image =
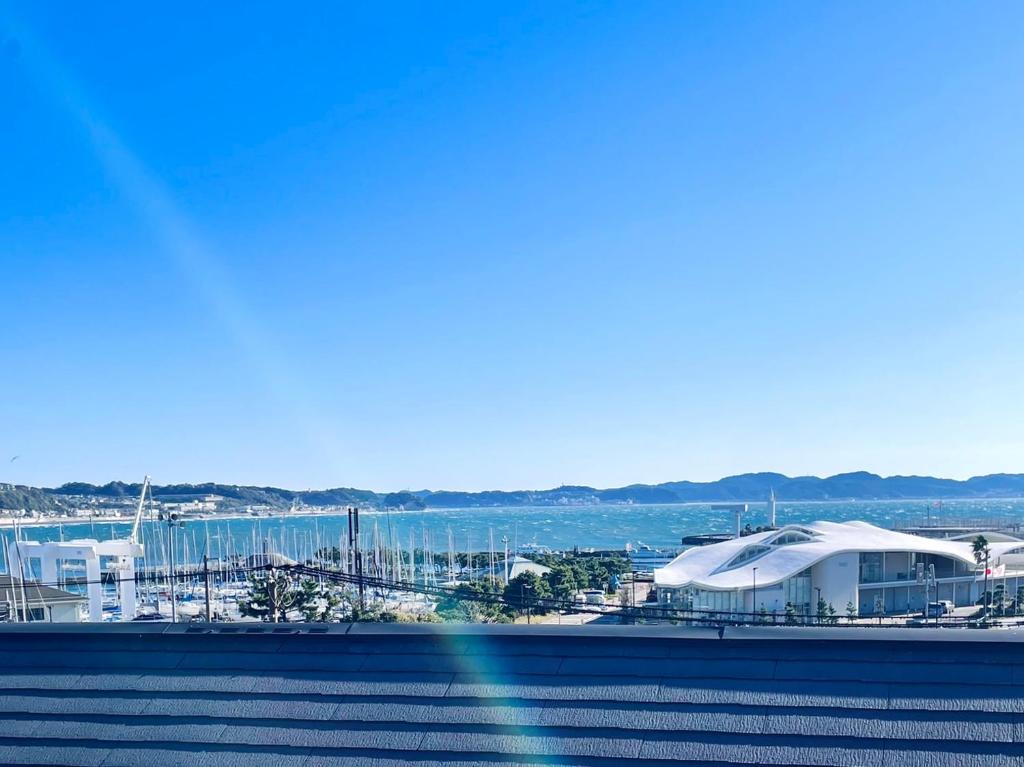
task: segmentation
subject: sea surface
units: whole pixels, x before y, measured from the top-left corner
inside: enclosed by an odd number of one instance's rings
[[[732,512],[711,509],[710,504],[501,507],[385,512],[364,511],[360,515],[363,546],[372,546],[375,534],[385,547],[388,541],[399,541],[406,551],[428,545],[436,554],[448,551],[450,538],[456,551],[487,551],[493,538],[495,551],[502,551],[506,535],[510,549],[544,546],[555,550],[584,549],[621,549],[627,544],[645,544],[668,552],[680,549],[683,535],[736,530]],[[339,544],[347,534],[347,517],[340,513],[297,516],[196,520],[173,532],[177,562],[197,562],[205,550],[213,559],[225,553],[249,553],[263,548],[262,541],[271,540],[273,548],[296,558],[307,558],[315,548]],[[885,527],[899,527],[937,521],[955,523],[964,521],[1011,520],[1024,523],[1024,499],[953,501],[883,501],[777,502],[777,524],[823,521],[861,520]],[[64,525],[23,527],[23,538],[42,541],[83,538],[106,539],[127,537],[129,523],[78,522]],[[147,562],[157,564],[167,550],[168,530],[161,522],[144,522],[143,541],[147,546]],[[754,527],[767,523],[767,503],[752,503],[743,521]],[[13,534],[8,529],[1,536],[9,542]]]

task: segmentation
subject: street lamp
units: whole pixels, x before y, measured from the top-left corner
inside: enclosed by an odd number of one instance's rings
[[[533,591],[533,586],[521,583],[521,589],[520,602],[521,608],[525,609],[528,624],[531,624],[531,615],[530,604],[526,602],[525,592],[528,588],[532,599]]]
[[[755,616],[755,621],[756,619],[757,608],[756,601],[756,591],[757,587],[756,578],[756,574],[759,567],[753,567],[752,570],[753,585],[752,592],[752,612]]]
[[[815,607],[815,614],[817,617],[819,624],[824,616],[823,615],[821,593],[821,587],[814,587],[817,594],[817,601]]]
[[[171,513],[165,514],[161,512],[160,517],[160,521],[165,521],[168,527],[168,540],[170,573],[170,593],[171,603],[172,623],[176,623],[176,595],[175,582],[176,576],[175,553],[175,539],[173,528],[178,527],[184,528],[184,521],[180,521],[176,513]]]

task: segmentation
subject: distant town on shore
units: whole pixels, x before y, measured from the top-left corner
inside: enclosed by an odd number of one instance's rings
[[[513,506],[575,506],[597,504],[660,504],[763,500],[772,491],[780,500],[795,501],[1015,498],[1024,496],[1024,474],[993,474],[958,480],[921,476],[880,476],[863,470],[826,477],[803,476],[793,477],[771,472],[741,474],[710,482],[675,481],[652,485],[638,484],[605,489],[582,486],[564,486],[547,490],[493,491],[478,492],[417,490],[385,493],[351,488],[297,491],[279,488],[212,483],[152,485],[152,499],[160,508],[205,514],[228,513],[273,513],[296,509],[323,510],[353,505],[383,509],[471,508]],[[138,502],[142,483],[109,482],[103,486],[73,481],[52,489],[10,484],[0,485],[0,516],[120,516],[128,513]]]

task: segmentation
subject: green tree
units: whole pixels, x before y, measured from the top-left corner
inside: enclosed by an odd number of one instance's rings
[[[1004,584],[1000,583],[994,586],[992,601],[992,607],[997,615],[1002,615],[1005,613],[1006,601],[1007,603]]]
[[[816,615],[817,621],[820,625],[825,622],[828,614],[828,604],[824,599],[819,597],[817,604]]]
[[[988,541],[983,535],[978,535],[972,542],[972,552],[977,565],[981,565],[985,561],[986,561],[990,553]]]
[[[538,599],[551,599],[552,593],[549,583],[534,572],[526,571],[512,579],[503,591],[503,598],[510,611],[518,608],[521,613],[528,608],[535,614],[544,614],[550,609],[532,604]]]
[[[502,605],[494,601],[480,601],[479,597],[485,595],[499,596],[501,592],[500,583],[497,579],[489,578],[476,582],[460,584],[453,592],[439,601],[436,608],[436,612],[444,622],[463,623],[483,623],[506,622],[510,620]]]
[[[380,606],[369,606],[363,609],[357,605],[353,605],[351,612],[350,619],[355,622],[390,623],[400,622],[401,618],[400,614],[394,611],[383,610]]]
[[[313,578],[306,578],[301,583],[300,587],[302,591],[302,605],[301,609],[304,619],[308,622],[328,622],[332,620],[336,611],[342,605],[343,601],[338,589],[331,584],[327,583],[322,584]]]
[[[784,619],[784,623],[787,625],[795,625],[797,622],[797,615],[795,607],[791,602],[787,602],[785,606]]]
[[[411,616],[406,613],[401,615],[400,622],[423,623],[442,623],[443,619],[434,612],[422,612]]]
[[[617,554],[601,555],[574,553],[569,555],[557,554],[530,554],[528,558],[553,570],[567,568],[571,571],[578,588],[603,588],[609,593],[614,593],[610,588],[613,576],[619,576],[631,570],[630,561],[625,557]]]
[[[242,614],[251,617],[256,617],[276,623],[288,620],[287,613],[292,610],[303,611],[307,605],[308,594],[305,590],[297,587],[292,577],[286,572],[271,570],[250,575],[248,582],[248,597],[239,602],[239,607]]]
[[[983,535],[979,535],[972,541],[972,551],[976,564],[980,567],[984,566],[985,570],[984,575],[984,590],[983,613],[987,618],[988,612],[989,599],[988,584],[988,563],[990,555],[989,545],[987,540]]]
[[[851,620],[857,617],[858,613],[857,607],[852,601],[848,601],[846,608],[846,612],[847,618]]]
[[[580,588],[576,579],[575,574],[572,568],[563,566],[552,567],[551,571],[544,576],[548,583],[551,593],[556,600],[563,601],[571,601]]]
[[[630,560],[618,555],[609,555],[611,556],[587,557],[582,559],[588,575],[588,587],[593,588],[603,588],[607,593],[612,593],[613,580],[620,577],[631,569]]]

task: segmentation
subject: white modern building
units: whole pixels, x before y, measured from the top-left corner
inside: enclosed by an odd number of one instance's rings
[[[788,603],[800,614],[815,613],[819,597],[843,615],[851,603],[860,615],[896,614],[922,610],[926,603],[926,585],[918,582],[918,565],[926,572],[934,565],[935,584],[927,594],[929,600],[949,600],[960,606],[973,604],[982,597],[984,570],[977,566],[972,548],[975,533],[956,539],[934,539],[888,530],[863,522],[819,522],[792,525],[688,550],[653,573],[660,606],[682,609],[732,613],[773,612],[783,614]],[[990,565],[999,569],[1001,577],[989,579],[989,591],[1001,589],[1012,600],[1024,583],[1024,541],[987,533]]]

